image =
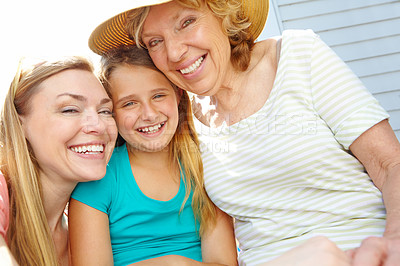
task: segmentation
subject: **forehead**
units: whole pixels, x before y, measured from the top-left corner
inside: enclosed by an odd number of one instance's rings
[[[142,66],[121,65],[116,68],[111,75],[109,80],[111,84],[111,92],[114,93],[122,92],[123,91],[127,93],[139,90],[152,90],[156,88],[160,88],[173,89],[173,88],[169,80],[159,71],[148,67]]]
[[[49,96],[54,96],[64,92],[74,93],[86,95],[92,95],[94,96],[98,93],[106,93],[98,80],[94,74],[89,71],[85,70],[77,69],[68,69],[60,72],[54,75],[43,81],[41,85],[40,93],[45,94]]]
[[[159,5],[151,6],[148,15],[145,20],[143,27],[143,31],[148,30],[151,26],[156,24],[158,25],[162,25],[175,22],[179,17],[184,15],[188,12],[196,11],[195,9],[184,6],[175,1],[172,1],[167,3]]]

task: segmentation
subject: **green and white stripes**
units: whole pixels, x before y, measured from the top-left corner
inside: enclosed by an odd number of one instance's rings
[[[348,152],[348,148],[355,139],[372,126],[388,117],[386,113],[345,64],[311,31],[292,30],[283,32],[281,57],[275,82],[268,100],[258,112],[234,125],[210,128],[194,120],[202,143],[206,188],[212,200],[223,210],[235,218],[235,232],[240,244],[240,265],[254,265],[269,260],[314,235],[326,235],[343,248],[351,248],[357,246],[361,240],[371,235],[381,235],[384,229],[385,213],[380,191],[375,187],[358,160]]]

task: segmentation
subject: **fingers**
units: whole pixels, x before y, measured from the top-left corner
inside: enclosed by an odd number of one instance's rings
[[[386,238],[386,239],[388,242],[388,251],[385,263],[382,265],[387,266],[396,266],[400,265],[400,238]]]
[[[382,264],[386,259],[388,250],[388,246],[386,241],[382,238],[378,237],[369,237],[363,241],[358,249],[354,250],[353,254],[349,253],[353,256],[353,264],[351,265],[358,266],[378,266]]]

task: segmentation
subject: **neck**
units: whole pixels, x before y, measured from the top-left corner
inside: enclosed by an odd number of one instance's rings
[[[196,117],[206,125],[219,127],[224,121],[229,125],[237,120],[241,111],[241,107],[246,100],[246,89],[247,79],[245,73],[247,72],[239,72],[232,76],[230,82],[223,86],[221,86],[217,93],[208,97],[200,96],[195,96],[195,100],[193,104],[193,109]]]
[[[215,94],[210,96],[210,105],[214,106],[215,109],[218,113],[229,112],[235,109],[240,101],[242,97],[243,93],[243,89],[247,81],[247,71],[244,72],[235,70],[232,65],[229,71],[226,75],[225,82],[223,83]]]
[[[41,175],[40,179],[42,184],[42,191],[43,203],[50,231],[53,235],[56,231],[64,228],[66,229],[65,225],[63,222],[63,216],[65,208],[70,198],[70,196],[77,183],[78,182],[71,182],[57,183]]]
[[[127,143],[127,147],[129,155],[129,156],[132,160],[132,161],[135,165],[139,165],[145,167],[150,167],[150,169],[156,169],[160,168],[171,167],[172,164],[169,155],[168,147],[160,151],[151,152],[147,152],[134,149],[128,144]]]

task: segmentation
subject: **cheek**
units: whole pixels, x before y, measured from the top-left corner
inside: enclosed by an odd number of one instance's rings
[[[170,106],[170,108],[168,110],[168,116],[174,120],[176,124],[176,127],[179,121],[179,117],[178,104],[176,101],[171,101]]]
[[[117,136],[118,130],[116,124],[116,122],[113,118],[111,119],[104,121],[106,127],[106,131],[108,135],[109,135],[112,140],[115,140]]]
[[[155,66],[163,72],[166,68],[166,55],[160,51],[156,51],[152,52],[149,52],[149,54]]]
[[[136,123],[138,116],[134,111],[128,112],[130,111],[126,112],[122,112],[124,113],[118,112],[116,114],[116,118],[115,116],[117,126],[119,131],[123,132],[126,131],[130,131]]]

